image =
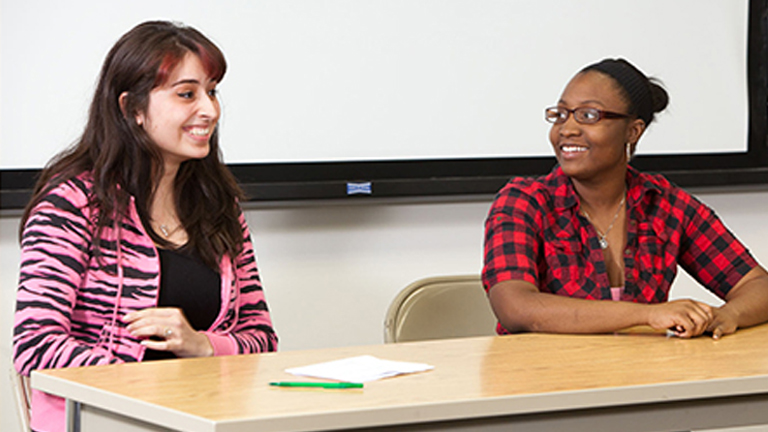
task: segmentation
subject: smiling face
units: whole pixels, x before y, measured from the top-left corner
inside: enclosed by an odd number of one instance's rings
[[[635,118],[603,119],[593,124],[578,124],[571,114],[564,123],[552,125],[549,136],[558,161],[565,174],[575,179],[583,181],[595,180],[614,175],[623,177],[627,165],[626,148],[627,143],[635,144],[644,130],[644,121]],[[583,107],[590,107],[618,113],[627,113],[628,105],[617,85],[611,77],[595,71],[589,71],[578,74],[568,83],[557,106],[572,109]]]
[[[216,93],[217,82],[210,79],[198,56],[189,52],[173,70],[163,84],[156,87],[150,92],[148,106],[145,112],[139,113],[136,117],[137,124],[141,125],[159,149],[167,170],[174,170],[185,160],[206,158],[210,150],[210,139],[220,117],[220,108]]]

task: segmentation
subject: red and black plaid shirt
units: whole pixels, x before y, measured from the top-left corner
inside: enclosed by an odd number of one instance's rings
[[[569,178],[557,167],[549,175],[537,178],[515,178],[500,190],[490,210],[486,223],[483,280],[486,291],[498,283],[507,280],[522,280],[534,284],[542,292],[584,299],[611,299],[610,286],[603,254],[596,230],[579,212],[579,200]],[[758,264],[741,242],[729,231],[711,209],[661,176],[641,173],[630,167],[627,174],[627,242],[624,253],[625,285],[621,300],[643,303],[665,302],[679,265],[700,283],[721,298],[748,272]],[[499,333],[506,332],[499,326]]]

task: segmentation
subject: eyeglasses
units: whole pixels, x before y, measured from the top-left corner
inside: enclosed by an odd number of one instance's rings
[[[606,111],[590,107],[579,107],[574,109],[570,109],[562,107],[550,107],[545,109],[545,120],[554,124],[561,124],[566,122],[570,114],[573,114],[575,121],[580,124],[594,124],[604,118],[608,119],[625,118],[630,117],[629,115]]]

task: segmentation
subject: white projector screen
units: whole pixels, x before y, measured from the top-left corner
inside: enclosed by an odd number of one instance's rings
[[[555,103],[568,80],[579,68],[606,57],[624,57],[663,81],[671,97],[670,107],[649,130],[638,149],[641,155],[747,152],[748,134],[747,39],[749,0],[289,0],[271,1],[135,0],[128,2],[93,0],[1,0],[0,15],[0,170],[40,169],[50,157],[75,141],[81,132],[101,62],[118,37],[137,23],[150,19],[176,20],[192,25],[213,39],[226,55],[230,68],[220,87],[222,104],[221,145],[228,164],[425,160],[551,156],[542,109]]]

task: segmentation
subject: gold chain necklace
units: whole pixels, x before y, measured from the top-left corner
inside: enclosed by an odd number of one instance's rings
[[[610,224],[603,234],[597,227],[586,210],[582,208],[582,212],[589,222],[592,224],[599,236],[599,244],[602,249],[607,249],[609,245],[606,239],[607,236],[613,227],[616,221],[625,202],[626,198],[626,192],[621,200]]]

